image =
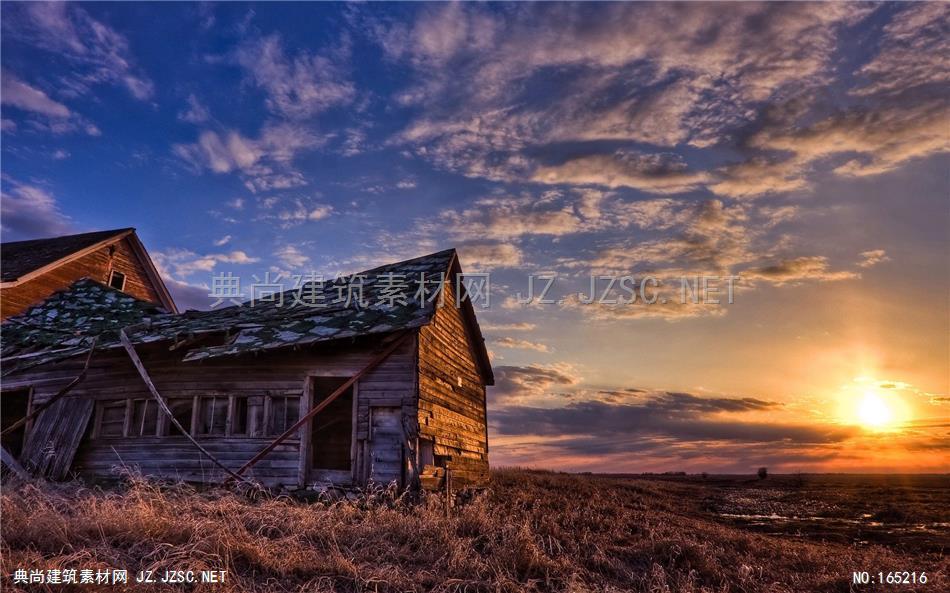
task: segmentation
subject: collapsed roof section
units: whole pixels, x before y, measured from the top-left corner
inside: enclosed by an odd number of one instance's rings
[[[331,340],[417,328],[430,322],[436,308],[437,292],[442,280],[453,278],[459,271],[455,249],[450,249],[421,257],[387,265],[332,281],[304,284],[301,288],[272,295],[268,298],[208,311],[188,311],[182,314],[166,314],[152,305],[89,279],[83,279],[24,313],[3,323],[2,356],[5,374],[40,364],[77,355],[88,350],[94,336],[98,336],[97,350],[121,347],[118,334],[123,327],[134,344],[167,342],[186,351],[183,361],[193,361],[312,344]],[[487,353],[470,302],[460,304],[470,319],[474,345],[483,367],[488,364]],[[397,299],[392,299],[395,279],[407,285]],[[485,379],[491,383],[490,364]]]

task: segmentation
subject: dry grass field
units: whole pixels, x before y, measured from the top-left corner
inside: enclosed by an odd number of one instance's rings
[[[127,589],[236,592],[272,591],[621,592],[727,592],[948,591],[950,477],[799,476],[679,478],[569,475],[517,470],[495,470],[489,491],[447,514],[437,496],[413,506],[385,492],[368,493],[355,501],[306,503],[286,497],[248,496],[222,491],[197,491],[185,485],[159,485],[131,477],[121,488],[107,491],[70,484],[40,486],[5,482],[2,494],[2,557],[5,591],[16,590],[9,577],[16,568],[126,568],[132,571],[227,569],[225,584],[167,585],[131,585]],[[927,572],[927,585],[852,585],[852,571],[906,571]],[[97,590],[95,586],[47,585],[22,589],[34,591]]]

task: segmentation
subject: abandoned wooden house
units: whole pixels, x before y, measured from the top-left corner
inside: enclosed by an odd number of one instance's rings
[[[456,251],[450,249],[326,283],[311,282],[296,290],[274,293],[267,300],[180,314],[167,313],[154,305],[92,279],[80,280],[2,325],[2,394],[5,432],[5,457],[17,457],[23,470],[58,480],[75,475],[95,477],[114,475],[116,466],[134,468],[147,475],[205,483],[248,478],[269,487],[293,489],[321,483],[361,485],[369,482],[438,488],[449,475],[453,487],[479,483],[488,477],[486,386],[493,383],[492,370],[471,302],[466,296]],[[393,299],[393,278],[404,278],[411,287],[405,298]],[[356,279],[362,298],[342,299]]]
[[[173,313],[177,312],[175,304],[133,227],[50,238],[1,243],[0,251],[0,318],[4,319],[22,313],[32,306],[41,302],[55,292],[66,288],[81,278],[93,279],[143,300],[154,303]]]

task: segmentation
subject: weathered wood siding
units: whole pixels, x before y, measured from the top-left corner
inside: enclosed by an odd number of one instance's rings
[[[309,376],[352,376],[368,363],[381,348],[377,340],[364,339],[357,343],[340,343],[313,348],[190,363],[179,362],[181,352],[169,352],[166,346],[139,347],[139,353],[158,390],[166,399],[213,395],[260,396],[302,395]],[[115,437],[91,439],[87,432],[73,462],[73,471],[90,476],[110,475],[115,466],[138,468],[145,474],[195,481],[217,481],[224,475],[182,436]],[[369,406],[377,405],[407,405],[405,413],[414,416],[416,343],[414,336],[376,368],[357,382],[357,442],[354,470],[366,466],[360,457],[365,446]],[[129,398],[152,398],[123,350],[94,354],[86,379],[75,388],[68,397],[83,397],[98,400],[123,400]],[[36,367],[4,378],[4,388],[34,386],[34,406],[43,403],[80,372],[85,357],[77,357],[68,361]],[[298,485],[302,481],[301,439],[287,439],[248,473],[270,487]],[[195,436],[199,441],[229,467],[236,469],[273,439],[272,435],[254,437]],[[357,473],[358,480],[366,475]]]
[[[430,324],[421,328],[419,335],[419,438],[433,441],[435,464],[452,470],[453,484],[458,487],[487,480],[488,460],[485,400],[486,390],[475,359],[472,338],[466,326],[462,310],[455,305],[454,288],[446,282],[445,303],[438,310]]]
[[[143,300],[159,304],[161,301],[144,268],[130,246],[128,239],[123,238],[113,244],[116,248],[111,255],[108,245],[84,256],[16,286],[5,288],[0,291],[0,318],[4,319],[23,312],[33,305],[41,302],[51,294],[66,288],[79,279],[86,277],[107,284],[112,270],[116,270],[126,275],[124,292]]]

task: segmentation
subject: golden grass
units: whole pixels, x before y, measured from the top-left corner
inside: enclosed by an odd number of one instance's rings
[[[821,543],[774,535],[761,535],[727,526],[686,510],[676,491],[659,482],[508,470],[493,471],[490,493],[446,515],[438,496],[413,506],[386,491],[369,493],[355,502],[304,503],[285,497],[250,497],[225,491],[198,491],[185,485],[163,486],[132,476],[121,490],[106,492],[74,485],[5,484],[2,497],[2,560],[6,591],[10,585],[9,576],[15,568],[126,568],[130,570],[223,569],[229,572],[225,585],[208,584],[179,590],[229,592],[283,591],[592,592],[790,592],[849,591],[852,570],[927,570],[932,584],[919,587],[901,586],[900,591],[939,591],[946,582],[948,562],[939,555],[915,556],[884,547]],[[49,590],[70,591],[69,586],[55,585]]]

